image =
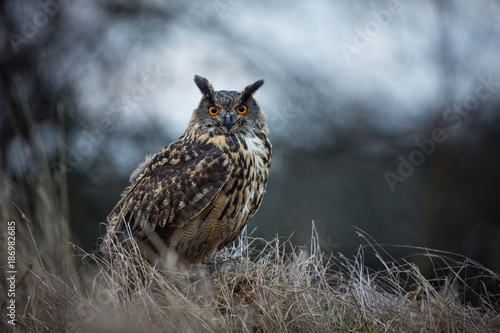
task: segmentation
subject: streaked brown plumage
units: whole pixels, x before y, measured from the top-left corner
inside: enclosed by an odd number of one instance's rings
[[[194,112],[185,132],[181,137],[144,162],[131,176],[131,186],[125,190],[122,197],[108,217],[108,232],[100,249],[105,252],[112,240],[126,240],[128,226],[147,257],[159,251],[154,240],[160,239],[167,249],[176,252],[181,262],[188,264],[198,263],[233,240],[259,208],[265,191],[271,160],[271,145],[267,137],[267,125],[258,105],[252,95],[263,83],[262,79],[248,86],[241,92],[231,91],[215,91],[205,78],[195,76],[195,82],[203,95],[198,107]]]

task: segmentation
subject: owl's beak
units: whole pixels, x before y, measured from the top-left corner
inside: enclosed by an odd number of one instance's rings
[[[225,115],[224,124],[224,125],[227,129],[229,131],[232,127],[234,123],[233,124],[232,115],[228,113]]]

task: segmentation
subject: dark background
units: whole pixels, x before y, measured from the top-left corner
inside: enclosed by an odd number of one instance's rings
[[[128,182],[128,176],[148,153],[154,153],[181,135],[201,95],[192,80],[195,73],[207,77],[216,89],[237,90],[261,78],[267,83],[255,95],[268,120],[274,152],[268,190],[260,210],[249,224],[255,235],[270,239],[276,234],[289,237],[299,246],[310,240],[312,220],[320,235],[320,242],[327,253],[351,255],[364,241],[357,236],[356,226],[381,243],[424,246],[468,256],[500,272],[500,48],[500,5],[495,1],[370,1],[354,4],[349,1],[294,3],[224,0],[200,2],[174,1],[4,1],[0,4],[0,148],[3,176],[27,187],[40,173],[33,165],[37,157],[30,142],[34,129],[55,173],[67,165],[70,223],[79,245],[93,251],[105,219]],[[0,188],[0,200],[7,200],[9,188]],[[67,161],[58,158],[62,144]],[[398,248],[390,252],[398,258]]]

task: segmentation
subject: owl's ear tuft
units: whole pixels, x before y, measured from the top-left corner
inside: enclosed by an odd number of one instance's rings
[[[264,84],[264,80],[259,80],[249,85],[244,88],[242,92],[242,96],[241,101],[244,102],[254,93]]]
[[[214,91],[212,86],[207,79],[198,75],[195,75],[194,80],[197,86],[203,95],[206,95],[209,99],[213,105],[214,101],[213,97]]]

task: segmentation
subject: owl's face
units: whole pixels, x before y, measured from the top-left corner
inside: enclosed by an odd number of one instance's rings
[[[219,135],[229,135],[238,133],[251,135],[257,131],[267,131],[265,120],[256,101],[252,95],[263,83],[262,79],[244,88],[242,92],[232,91],[214,91],[207,79],[195,75],[195,81],[203,95],[198,107],[194,112],[190,125],[197,129]]]

